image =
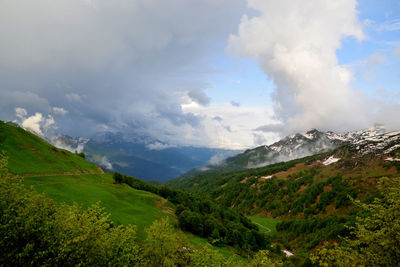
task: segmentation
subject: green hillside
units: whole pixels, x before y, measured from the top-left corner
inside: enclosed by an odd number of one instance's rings
[[[190,177],[182,177],[166,183],[170,186],[210,197],[225,207],[244,213],[255,222],[264,226],[261,230],[269,228],[273,231],[276,225],[277,234],[273,236],[273,242],[277,243],[289,250],[307,254],[327,240],[337,240],[339,236],[346,236],[350,234],[348,226],[354,226],[357,217],[361,209],[352,202],[351,197],[365,203],[370,203],[376,197],[380,197],[377,185],[382,177],[395,178],[400,176],[400,162],[387,160],[387,158],[398,158],[400,154],[400,149],[393,150],[388,154],[382,155],[372,154],[362,155],[345,145],[333,151],[287,162],[270,165],[265,167],[233,172],[210,172],[198,174]],[[331,156],[340,160],[332,164],[326,165],[322,163]]]
[[[233,211],[223,211],[219,206],[205,200],[171,189],[150,185],[133,177],[123,176],[124,182],[117,182],[111,174],[105,173],[96,165],[86,161],[83,157],[65,150],[55,148],[39,137],[11,123],[0,123],[0,148],[9,161],[7,167],[11,173],[24,177],[23,183],[39,192],[43,193],[58,204],[71,205],[76,202],[84,209],[89,208],[94,204],[99,202],[101,207],[108,213],[114,225],[133,225],[137,228],[137,240],[146,240],[146,230],[157,220],[164,217],[168,217],[173,225],[186,231],[189,242],[196,246],[203,245],[219,238],[221,247],[213,249],[225,256],[232,256],[232,251],[236,252],[254,250],[259,246],[264,247],[268,244],[262,234],[258,232],[257,226],[252,224],[241,215]],[[192,217],[188,218],[183,227],[182,220],[186,216],[179,216],[182,211],[189,213]],[[245,234],[256,237],[258,240],[241,240]],[[207,225],[202,226],[203,222],[196,219],[207,218]],[[227,220],[236,221],[235,224],[225,225]],[[236,236],[227,235],[237,228]],[[222,244],[229,245],[232,249],[223,248]],[[190,242],[194,239],[203,241],[201,242]],[[179,214],[175,207],[179,206]],[[233,244],[241,245],[233,248]]]
[[[39,192],[43,192],[58,203],[65,203],[70,204],[77,203],[85,208],[99,202],[106,212],[111,214],[111,218],[114,223],[128,225],[136,225],[139,239],[144,239],[144,229],[152,224],[156,219],[167,216],[171,211],[170,204],[164,199],[154,194],[144,191],[133,189],[125,185],[114,184],[112,175],[105,173],[93,163],[86,161],[83,157],[65,150],[56,148],[37,136],[23,129],[12,124],[0,121],[0,151],[4,151],[8,159],[8,168],[10,172],[25,177],[24,184],[32,186]]]
[[[0,151],[6,151],[9,158],[8,167],[11,173],[25,175],[25,176],[41,174],[50,174],[54,175],[59,174],[101,173],[101,170],[92,163],[86,161],[85,159],[78,155],[62,149],[59,149],[49,144],[39,137],[23,129],[12,124],[0,121]]]
[[[207,266],[253,266],[271,260],[291,266],[296,265],[312,266],[311,259],[327,262],[319,248],[331,244],[341,243],[341,237],[352,237],[349,227],[354,227],[367,216],[369,211],[362,210],[369,205],[381,205],[384,190],[395,190],[397,185],[395,178],[400,176],[400,150],[397,145],[387,154],[362,154],[347,145],[326,153],[264,167],[232,172],[208,172],[189,177],[182,177],[168,183],[169,187],[149,184],[136,178],[117,173],[108,174],[79,155],[55,148],[37,136],[11,124],[0,122],[0,149],[5,153],[0,155],[0,188],[2,195],[0,229],[7,229],[0,233],[9,239],[0,242],[0,250],[10,251],[3,255],[6,262],[14,258],[14,249],[20,250],[19,255],[29,255],[19,263],[26,263],[29,257],[40,263],[61,258],[40,252],[51,250],[52,237],[56,237],[55,256],[63,251],[64,240],[71,240],[70,244],[75,244],[75,234],[81,240],[73,255],[79,263],[87,257],[101,258],[95,248],[87,255],[78,251],[94,242],[105,251],[110,251],[106,242],[102,243],[91,230],[102,232],[102,236],[115,244],[130,243],[136,252],[126,252],[128,262],[140,262],[144,266],[162,266],[164,258],[176,265]],[[58,234],[58,228],[73,232],[72,236]],[[6,170],[24,177],[22,184]],[[120,260],[119,252],[110,252],[116,261]],[[393,182],[387,187],[378,187],[386,181]],[[61,262],[69,261],[70,256],[64,254]],[[94,204],[100,202],[104,215]],[[116,237],[129,232],[127,239]],[[388,204],[392,203],[392,195],[388,194]],[[37,248],[32,250],[32,241]],[[35,190],[46,195],[36,194]],[[212,249],[206,244],[213,244]],[[365,233],[359,232],[361,238]]]
[[[97,202],[111,215],[111,219],[114,223],[126,225],[130,224],[137,226],[138,239],[144,239],[144,231],[145,227],[149,227],[156,219],[167,216],[170,210],[169,203],[162,198],[149,192],[133,189],[125,185],[114,184],[111,174],[81,174],[79,175],[41,176],[26,178],[24,181],[25,184],[33,187],[40,192],[45,192],[47,196],[59,203],[73,204],[75,202],[86,208]]]
[[[265,167],[233,172],[211,172],[188,177],[183,177],[170,181],[167,185],[194,193],[207,194],[224,205],[249,215],[261,214],[276,217],[310,216],[315,215],[347,214],[351,212],[351,208],[349,196],[363,200],[367,200],[376,193],[376,186],[380,177],[400,177],[400,161],[385,161],[388,156],[397,157],[399,150],[391,151],[392,155],[379,156],[374,154],[365,155],[360,157],[345,146],[331,152],[312,156],[287,162],[270,165]],[[321,163],[331,156],[341,159],[338,163],[327,165]]]

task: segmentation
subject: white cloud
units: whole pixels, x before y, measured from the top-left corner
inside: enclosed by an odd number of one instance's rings
[[[160,150],[172,147],[174,146],[167,144],[159,142],[153,142],[155,143],[147,144],[147,148],[149,148],[151,150]]]
[[[294,0],[283,0],[279,1],[265,0],[248,0],[248,5],[259,12],[258,16],[251,18],[243,16],[237,35],[230,35],[228,50],[232,53],[243,56],[249,56],[259,60],[261,69],[276,83],[276,89],[273,95],[275,116],[284,124],[283,131],[288,132],[307,130],[311,128],[342,130],[367,126],[368,110],[360,93],[352,89],[349,83],[352,78],[352,73],[344,67],[339,65],[336,55],[336,50],[340,48],[342,39],[348,37],[354,37],[361,41],[364,36],[357,17],[356,0],[312,0],[308,1]]]
[[[26,109],[17,107],[16,109],[15,107],[15,111],[16,115],[19,119],[24,119],[24,118],[27,114],[27,113]]]
[[[37,112],[33,115],[27,118],[24,118],[21,124],[24,128],[31,130],[37,134],[42,135],[43,135],[40,124],[42,123],[43,119],[43,118],[42,114]]]
[[[51,129],[55,127],[55,121],[53,117],[54,116],[48,115],[47,119],[44,120],[44,122],[43,127],[44,131],[49,131]]]
[[[212,104],[208,107],[201,106],[194,102],[182,105],[182,111],[205,117],[198,128],[202,128],[197,135],[188,131],[187,134],[192,134],[191,138],[197,139],[198,144],[211,147],[238,149],[244,149],[258,145],[253,138],[254,129],[260,125],[268,123],[274,123],[275,121],[271,119],[272,111],[259,106],[241,106],[233,109],[231,104],[227,103],[218,105]],[[260,135],[262,135],[266,143],[271,143],[278,140],[278,135],[275,133],[265,133],[261,132]]]
[[[99,164],[109,170],[112,170],[112,163],[110,162],[106,156],[103,156],[100,161]]]
[[[69,112],[68,111],[61,107],[52,107],[52,112],[57,115],[65,115]]]
[[[386,31],[399,31],[400,29],[400,19],[392,19],[394,20],[387,21],[381,24],[375,25],[374,26],[375,30],[379,32]]]
[[[370,81],[376,79],[377,71],[377,70],[379,66],[380,65],[386,61],[386,56],[378,53],[373,53],[373,54],[369,56],[366,60],[361,61],[358,65],[358,68],[360,68],[364,70],[363,76],[365,80]]]
[[[18,107],[16,108],[15,109],[15,116],[19,119],[18,123],[20,123],[23,128],[30,130],[39,135],[42,136],[53,134],[53,130],[57,129],[56,124],[54,118],[50,115],[47,116],[47,118],[44,118],[42,113],[38,112],[37,111],[34,115],[27,117],[26,117],[28,113],[27,113],[26,109]]]

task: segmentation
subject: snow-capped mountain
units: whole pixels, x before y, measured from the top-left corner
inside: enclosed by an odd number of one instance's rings
[[[260,167],[284,161],[287,161],[312,155],[330,151],[344,144],[348,144],[352,150],[358,152],[360,156],[370,153],[389,153],[395,149],[400,147],[400,132],[387,132],[383,125],[376,125],[368,129],[345,133],[323,132],[314,129],[304,133],[299,133],[288,136],[275,143],[247,150],[243,153],[227,159],[221,164],[217,166],[209,166],[201,168],[206,171],[211,169],[216,170],[231,171],[243,169]]]
[[[342,138],[343,142],[347,142],[355,152],[356,150],[360,156],[372,153],[383,155],[388,154],[397,149],[400,148],[400,131],[394,131],[388,132],[383,125],[378,125],[369,129],[360,131],[352,132],[340,135],[334,134],[331,136]]]

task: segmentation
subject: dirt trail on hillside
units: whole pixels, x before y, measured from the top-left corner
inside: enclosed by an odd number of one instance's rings
[[[271,229],[260,224],[254,221],[251,222],[253,223],[266,230],[268,231],[266,232],[271,232],[272,230]]]
[[[73,176],[83,174],[100,174],[104,173],[104,171],[100,172],[99,170],[94,171],[94,170],[92,171],[83,171],[67,172],[63,172],[45,173],[39,173],[31,174],[33,173],[24,174],[20,174],[21,176],[25,178],[35,177],[39,177],[56,176],[64,175],[67,176]]]

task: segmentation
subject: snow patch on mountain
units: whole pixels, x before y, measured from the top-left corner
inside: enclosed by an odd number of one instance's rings
[[[389,157],[384,160],[386,161],[400,161],[400,159],[399,158],[395,158]]]
[[[394,132],[387,132],[383,125],[375,125],[368,129],[345,133],[335,133],[331,131],[323,132],[314,129],[304,133],[299,133],[288,136],[275,143],[268,146],[267,145],[248,150],[239,156],[240,160],[231,162],[239,162],[239,164],[247,164],[244,166],[237,166],[234,168],[256,168],[284,161],[287,161],[312,155],[330,151],[342,145],[347,144],[354,150],[358,151],[360,156],[370,153],[383,154],[388,154],[395,150],[400,148],[400,131]],[[325,164],[331,164],[336,162],[340,159],[333,158],[327,160]]]
[[[332,156],[331,156],[322,163],[325,165],[329,165],[337,162],[341,159],[339,158],[335,158]]]

